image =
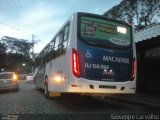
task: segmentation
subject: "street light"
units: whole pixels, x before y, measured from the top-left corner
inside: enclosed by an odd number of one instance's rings
[[[25,68],[26,64],[24,63],[22,63],[23,68],[22,68],[25,75],[26,73],[26,66]]]

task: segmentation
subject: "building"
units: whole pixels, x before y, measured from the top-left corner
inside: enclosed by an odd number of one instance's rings
[[[137,32],[134,34],[136,43],[137,55],[137,92],[157,93],[160,93],[160,24],[156,25],[154,25],[146,28]]]

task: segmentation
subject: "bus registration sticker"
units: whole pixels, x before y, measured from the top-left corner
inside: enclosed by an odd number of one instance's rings
[[[111,38],[110,41],[111,42],[118,45],[128,46],[130,43],[129,41],[117,38]]]
[[[97,64],[85,63],[85,68],[87,68],[92,69],[90,68],[97,69],[107,69],[105,70],[109,69],[109,66],[107,65]]]

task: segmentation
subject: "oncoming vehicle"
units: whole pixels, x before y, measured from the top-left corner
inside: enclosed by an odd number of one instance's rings
[[[16,74],[13,72],[0,72],[0,90],[13,89],[17,91],[18,91],[19,87],[18,79]]]
[[[33,80],[34,78],[33,77],[33,73],[30,73],[26,75],[26,80]]]
[[[62,27],[53,39],[46,46],[39,54],[36,59],[36,63],[38,70],[35,81],[36,88],[40,88],[44,89],[44,93],[46,97],[55,96],[59,96],[63,93],[74,93],[92,95],[97,95],[104,96],[107,94],[134,94],[136,89],[136,58],[135,43],[133,38],[132,27],[130,24],[120,21],[107,18],[103,16],[87,13],[75,13]]]

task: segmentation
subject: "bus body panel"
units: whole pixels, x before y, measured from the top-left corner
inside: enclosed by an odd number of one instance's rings
[[[114,82],[118,82],[131,81],[132,62],[133,56],[133,51],[132,49],[126,50],[121,50],[102,48],[94,46],[87,45],[83,43],[80,41],[79,40],[77,45],[78,47],[77,51],[79,52],[80,58],[81,76],[82,77],[87,79],[99,81]]]
[[[82,81],[82,83],[80,86],[78,83],[77,87],[69,86],[68,87],[65,92],[76,93],[91,93],[89,94],[94,93],[92,94],[97,93],[95,94],[101,93],[105,94],[106,92],[106,94],[111,93],[115,94],[118,93],[126,94],[126,93],[130,94],[134,94],[136,89],[136,83],[135,81],[131,82],[114,82],[116,83],[110,82],[105,82],[93,81],[82,78],[81,80],[81,78],[78,80]],[[93,88],[91,87],[89,86],[93,86]],[[100,87],[101,86],[103,87]]]
[[[76,18],[76,14],[74,14],[70,19],[70,29],[68,41],[68,45],[67,48],[66,53],[56,58],[51,61],[52,65],[52,69],[48,70],[47,70],[48,68],[46,67],[46,74],[48,77],[48,89],[49,91],[58,92],[66,92],[66,91],[70,85],[75,84],[81,84],[81,82],[73,77],[72,71],[71,66],[72,68],[71,58],[72,52],[72,48],[76,48],[77,47],[76,42],[77,44],[76,38],[77,40],[77,35],[71,33],[77,32],[77,28],[75,27],[77,16]],[[56,82],[54,79],[54,78],[56,75],[60,76],[63,80],[60,82]],[[50,66],[49,63],[46,65]]]
[[[40,88],[43,89],[43,84],[44,86],[43,82],[44,84],[45,75],[46,65],[42,65],[39,67],[34,79],[35,79],[36,87],[36,88]]]
[[[63,78],[62,74],[64,73],[64,68],[65,58],[64,60],[65,56],[63,55],[61,56],[60,56],[53,60],[49,63],[48,64],[49,69],[48,74],[46,72],[46,76],[48,76],[48,91],[62,91],[63,88],[62,85],[63,84],[61,80],[60,82],[55,81],[56,78],[54,77],[61,77],[62,80]]]

